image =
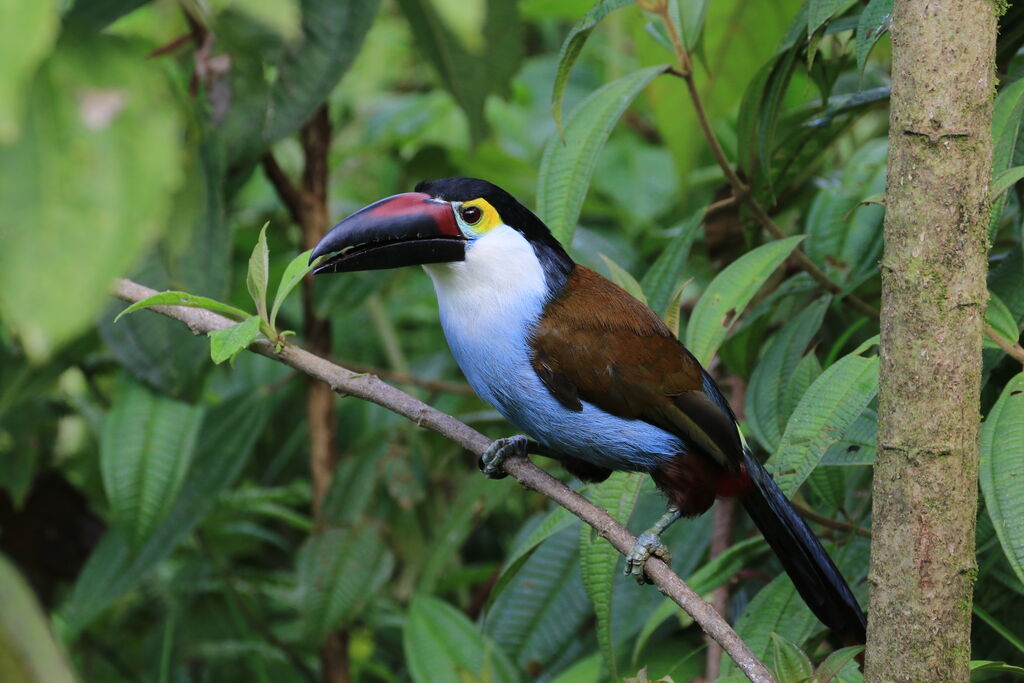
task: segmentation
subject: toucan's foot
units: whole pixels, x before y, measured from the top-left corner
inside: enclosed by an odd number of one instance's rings
[[[675,505],[670,505],[662,516],[653,526],[638,537],[635,544],[627,556],[626,566],[624,573],[635,577],[639,584],[648,583],[644,568],[647,560],[652,556],[658,557],[666,562],[670,562],[670,553],[660,540],[660,534],[681,516],[679,510]]]
[[[658,557],[666,562],[670,562],[670,553],[661,541],[658,534],[653,530],[648,530],[641,534],[637,539],[636,543],[628,554],[624,574],[633,576],[640,585],[648,583],[644,568],[647,560],[652,556]]]
[[[503,467],[503,463],[506,458],[512,456],[526,456],[528,446],[528,438],[522,435],[517,435],[511,437],[498,439],[494,441],[484,454],[480,457],[478,465],[482,472],[488,477],[494,479],[500,479],[508,476]]]

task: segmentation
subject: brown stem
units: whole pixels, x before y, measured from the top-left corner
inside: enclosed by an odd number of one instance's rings
[[[1019,343],[1012,343],[1003,338],[992,326],[985,324],[985,334],[991,339],[1006,353],[1020,363],[1024,364],[1024,350]]]
[[[262,166],[268,179],[274,187],[277,194],[295,222],[302,224],[302,209],[303,203],[300,192],[286,172],[282,169],[271,151],[267,151],[262,159]]]
[[[463,383],[429,379],[408,373],[388,369],[353,361],[344,360],[339,363],[357,372],[366,373],[401,384],[406,384],[424,388],[434,392],[453,393],[472,396],[477,396],[469,385]]]
[[[437,410],[375,377],[353,372],[292,344],[286,344],[278,354],[268,340],[258,340],[248,348],[252,351],[281,362],[325,383],[335,391],[373,402],[443,435],[480,457],[492,443],[487,437],[452,417]],[[686,584],[661,559],[653,558],[646,563],[646,572],[658,589],[686,611],[703,630],[714,638],[752,681],[768,683],[776,679],[718,613]],[[567,509],[593,528],[622,554],[628,553],[635,543],[635,537],[607,513],[525,458],[509,458],[504,465],[506,471],[523,485],[546,496]],[[233,325],[234,321],[206,310],[177,306],[155,306],[151,310],[183,322],[196,334],[202,335]],[[115,295],[126,301],[136,302],[158,292],[123,278],[115,284]]]
[[[812,509],[795,501],[792,504],[799,514],[806,519],[819,524],[824,527],[835,530],[854,534],[866,538],[871,538],[871,532],[854,524],[833,519],[827,516],[821,515]]]

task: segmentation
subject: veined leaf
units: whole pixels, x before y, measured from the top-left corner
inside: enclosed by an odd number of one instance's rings
[[[122,376],[113,404],[105,420],[101,437],[100,466],[106,493],[111,506],[114,519],[135,547],[140,546],[166,518],[181,487],[190,465],[203,414],[202,408],[155,395],[126,376]]]
[[[612,598],[615,576],[619,558],[619,552],[603,539],[598,538],[590,526],[584,525],[581,530],[581,570],[584,586],[593,606],[597,621],[598,641],[614,678],[618,678],[612,635]],[[604,482],[591,487],[589,497],[594,504],[608,512],[614,519],[623,524],[627,523],[634,509],[644,478],[640,473],[616,472]]]
[[[696,53],[701,43],[700,41],[708,6],[710,0],[686,0],[678,4],[678,8],[680,32],[685,46],[689,52]]]
[[[646,305],[648,303],[641,286],[637,281],[629,272],[603,253],[599,255],[609,269],[612,281],[625,290],[632,296]]]
[[[703,366],[708,365],[725,337],[732,322],[739,316],[756,293],[778,266],[784,261],[804,237],[794,236],[772,242],[761,246],[733,262],[712,281],[698,302],[687,324],[685,344]]]
[[[308,262],[312,250],[307,250],[294,258],[286,267],[278,286],[270,314],[269,323],[271,330],[276,330],[276,319],[280,307],[291,292],[314,267],[318,264],[320,259],[312,263]]]
[[[49,628],[49,620],[38,603],[32,589],[15,568],[4,556],[0,554],[0,604],[4,605],[0,613],[0,680],[21,683],[74,683],[75,678],[63,653],[59,649]]]
[[[114,322],[123,316],[148,307],[167,305],[176,305],[197,308],[201,308],[233,317],[244,319],[249,318],[251,314],[235,307],[209,298],[178,291],[166,291],[148,297],[132,304],[119,313]]]
[[[766,466],[785,495],[791,498],[819,463],[830,446],[841,438],[846,429],[864,410],[878,392],[878,357],[864,358],[855,351],[826,369],[805,394],[790,419],[780,443]]]
[[[843,12],[857,1],[855,0],[809,0],[808,6],[807,25],[807,35],[811,36],[827,22],[835,16]]]
[[[1018,78],[1000,91],[993,105],[992,126],[993,149],[992,156],[992,170],[993,178],[997,178],[1005,171],[1010,168],[1020,129],[1022,116],[1024,112],[1024,78]],[[994,238],[1006,199],[1005,193],[992,202],[989,232],[989,239]]]
[[[648,298],[650,307],[656,312],[664,313],[674,290],[678,287],[692,244],[698,233],[703,220],[704,208],[693,214],[677,227],[678,232],[665,247],[641,280],[641,285]]]
[[[891,24],[894,0],[871,0],[860,15],[855,36],[858,73],[862,74],[868,57],[872,49],[877,42],[888,30]]]
[[[269,270],[269,251],[266,239],[266,232],[269,221],[261,228],[257,242],[250,256],[246,281],[248,291],[255,305],[260,320],[268,321],[266,303],[267,297]]]
[[[1008,561],[1020,581],[1024,584],[1024,372],[1009,381],[982,426],[980,448],[980,482],[988,513]]]
[[[371,525],[361,525],[356,529],[332,529],[313,534],[303,545],[299,552],[296,565],[296,573],[299,592],[299,619],[301,631],[309,642],[319,643],[329,631],[351,621],[390,577],[394,566],[394,558],[382,542],[379,530]]]
[[[772,668],[777,680],[789,682],[805,681],[809,679],[814,671],[812,663],[805,653],[794,643],[774,632],[770,634]]]
[[[488,681],[492,683],[517,683],[519,676],[507,655],[493,641],[482,634],[463,614],[447,603],[432,597],[421,596],[414,599],[409,608],[403,631],[403,649],[412,680],[416,683],[463,683],[467,681]]]
[[[978,680],[992,680],[985,674],[1000,673],[1019,679],[1024,678],[1024,668],[1012,665],[999,661],[977,660],[971,660],[970,665],[972,680],[975,680],[975,674],[981,674]]]
[[[1014,166],[994,175],[991,185],[989,197],[991,202],[999,199],[1002,194],[1024,177],[1024,166]]]
[[[552,113],[557,125],[561,130],[562,120],[562,106],[565,87],[573,67],[586,41],[590,34],[601,20],[613,11],[626,5],[632,4],[633,0],[599,0],[572,29],[562,44],[557,71],[555,76],[551,98],[552,102]]]
[[[812,338],[820,327],[831,300],[831,296],[824,296],[814,301],[772,337],[767,349],[751,376],[746,397],[746,415],[752,434],[771,452],[776,448],[791,414],[784,410],[784,394]]]
[[[572,525],[578,519],[562,506],[555,506],[522,542],[518,544],[511,554],[506,558],[504,567],[497,581],[491,590],[485,606],[485,613],[489,612],[490,607],[509,584],[526,562],[543,542]]]
[[[640,91],[665,70],[664,64],[638,70],[600,88],[581,102],[570,115],[564,131],[564,139],[555,134],[548,142],[541,161],[538,180],[537,201],[538,212],[557,239],[567,246],[571,244],[573,235],[599,153],[616,122]]]
[[[115,528],[109,530],[94,550],[76,581],[70,597],[60,610],[66,640],[71,641],[112,602],[132,589],[190,533],[213,507],[221,493],[235,481],[248,460],[257,439],[261,434],[269,412],[270,402],[261,392],[242,399],[223,403],[211,409],[200,433],[195,457],[186,479],[170,513],[140,549],[134,552],[126,536]]]
[[[538,663],[547,671],[553,671],[561,661],[566,661],[566,655],[583,654],[589,645],[579,637],[592,615],[592,609],[581,581],[579,557],[579,521],[572,518],[570,525],[553,534],[536,548],[488,611],[484,626],[486,633],[523,669]]]
[[[864,650],[864,646],[857,646],[846,647],[836,650],[829,654],[821,663],[816,670],[813,678],[814,683],[831,683],[836,676],[859,654]]]
[[[235,356],[255,341],[260,334],[260,317],[252,316],[245,320],[227,328],[211,331],[209,335],[210,339],[210,354],[213,362],[219,364],[227,360],[233,360]]]

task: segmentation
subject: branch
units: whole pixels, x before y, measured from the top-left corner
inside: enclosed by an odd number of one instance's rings
[[[1020,363],[1024,364],[1024,350],[1019,343],[1012,343],[1003,338],[991,325],[985,324],[985,334],[991,339],[1005,352]]]
[[[294,345],[286,345],[275,354],[273,344],[265,340],[259,340],[249,347],[252,351],[281,362],[329,385],[335,392],[371,401],[416,423],[439,433],[478,456],[484,453],[491,442],[487,437],[452,417],[437,410],[375,377],[355,373]],[[702,629],[719,643],[752,682],[774,683],[773,676],[723,618],[660,559],[652,557],[646,564],[647,575],[660,591],[686,611]],[[525,458],[509,458],[504,463],[505,470],[523,485],[555,501],[592,527],[622,554],[628,553],[636,541],[635,537],[607,513]],[[185,323],[194,334],[203,334],[234,325],[233,321],[206,310],[177,306],[156,306],[152,310]],[[128,280],[122,279],[116,282],[114,295],[126,301],[135,302],[158,292]]]

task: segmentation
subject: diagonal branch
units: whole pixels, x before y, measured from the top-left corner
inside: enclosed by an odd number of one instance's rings
[[[475,454],[482,455],[492,442],[487,437],[449,415],[437,410],[375,377],[353,372],[294,345],[285,345],[279,353],[275,353],[273,343],[259,339],[248,348],[252,351],[281,362],[329,385],[335,392],[368,400],[441,434]],[[750,680],[759,683],[774,683],[773,676],[723,618],[660,559],[652,557],[646,564],[647,574],[653,583],[692,617],[733,659]],[[525,458],[508,458],[504,464],[505,470],[523,485],[555,501],[592,527],[622,554],[628,553],[635,543],[635,537],[607,513]],[[235,322],[206,310],[177,306],[156,306],[152,310],[185,323],[193,333],[199,335],[231,326]],[[117,281],[114,294],[125,301],[136,302],[158,292],[123,278]]]

